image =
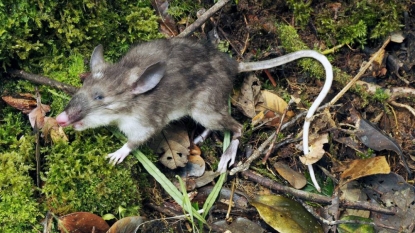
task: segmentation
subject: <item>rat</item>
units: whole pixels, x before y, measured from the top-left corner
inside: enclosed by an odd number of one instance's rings
[[[232,134],[232,141],[221,157],[218,167],[219,172],[226,172],[229,162],[229,167],[234,163],[243,126],[229,114],[227,102],[233,87],[233,80],[238,73],[264,69],[275,67],[303,57],[324,56],[315,51],[309,50],[304,50],[268,60],[257,62],[243,62],[239,63],[226,54],[219,51],[211,44],[198,42],[189,38],[173,38],[171,39],[160,39],[136,45],[130,49],[118,63],[110,64],[104,60],[102,45],[98,45],[93,51],[90,61],[90,73],[79,90],[72,98],[62,113],[56,117],[58,124],[63,127],[71,125],[77,131],[109,125],[116,125],[126,136],[128,140],[121,148],[107,156],[113,164],[121,163],[132,150],[143,144],[172,121],[189,116],[202,125],[207,129],[216,130],[230,130]]]

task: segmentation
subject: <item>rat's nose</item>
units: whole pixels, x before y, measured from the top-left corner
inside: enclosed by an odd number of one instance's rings
[[[64,112],[60,113],[56,118],[58,124],[63,127],[67,126],[69,123],[69,119],[67,114],[64,110]]]

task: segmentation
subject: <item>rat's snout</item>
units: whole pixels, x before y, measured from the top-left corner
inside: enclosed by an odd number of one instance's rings
[[[69,125],[69,119],[67,114],[65,110],[64,112],[60,113],[56,118],[57,122],[60,126],[64,127]]]

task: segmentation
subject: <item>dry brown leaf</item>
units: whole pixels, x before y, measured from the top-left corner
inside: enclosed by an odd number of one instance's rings
[[[190,142],[187,131],[185,130],[183,126],[178,126],[172,125],[167,127],[157,136],[151,141],[150,146],[155,152],[156,154],[160,155],[160,162],[167,167],[171,169],[175,169],[178,167],[185,167],[188,160]]]
[[[2,96],[2,98],[6,103],[15,108],[21,111],[25,114],[26,114],[30,113],[33,109],[37,107],[36,97],[35,99],[32,94],[28,93],[22,93],[20,94],[16,94],[12,96]]]
[[[307,183],[306,179],[303,174],[300,173],[292,169],[286,164],[282,162],[275,162],[273,166],[280,175],[291,184],[294,188],[299,189],[303,188],[306,184]]]
[[[59,126],[55,118],[49,117],[45,117],[44,120],[44,125],[42,129],[42,133],[44,137],[46,142],[50,141],[49,140],[49,138],[55,143],[59,141],[63,141],[67,142],[69,140],[68,139],[61,126]]]
[[[179,34],[178,33],[175,20],[173,18],[169,13],[168,11],[169,7],[169,2],[166,0],[152,0],[151,3],[156,12],[159,17],[159,28],[160,32],[166,36],[166,38],[176,37],[175,36]]]
[[[109,229],[109,225],[99,216],[88,212],[76,212],[60,217],[59,220],[60,224],[59,225],[59,229],[61,233],[68,232],[91,233],[91,232],[100,233],[105,233]],[[92,230],[95,229],[95,231]]]
[[[267,90],[263,90],[262,92],[261,90],[261,98],[260,102],[256,105],[255,110],[258,111],[270,110],[278,114],[282,115],[288,106],[287,102],[280,97],[278,95]]]
[[[308,165],[313,164],[320,160],[323,156],[325,152],[325,150],[323,148],[324,144],[327,143],[328,143],[328,134],[326,133],[318,136],[316,139],[311,141],[311,144],[309,148],[310,152],[306,155],[304,156],[300,156],[300,160],[303,164]]]
[[[385,156],[378,156],[372,158],[366,159],[362,159],[354,160],[347,164],[347,167],[341,175],[340,178],[341,178],[340,183],[342,185],[353,180],[363,177],[371,175],[380,174],[390,174],[390,167],[386,160]]]
[[[35,128],[35,124],[37,128],[43,128],[44,124],[44,118],[46,114],[46,113],[50,111],[50,107],[49,105],[45,105],[41,103],[41,98],[38,92],[37,95],[37,99],[36,97],[37,103],[37,107],[35,108],[28,114],[30,123],[31,123],[32,128]]]
[[[254,75],[249,75],[248,77],[244,79],[244,82],[242,86],[240,91],[239,96],[234,96],[233,99],[236,100],[232,103],[243,112],[243,114],[251,118],[255,116],[256,115],[255,110],[255,105],[259,96],[261,87],[259,79]]]
[[[111,226],[107,233],[124,233],[137,232],[137,231],[140,226],[144,221],[143,217],[137,216],[134,216],[130,217],[126,217],[119,220]]]

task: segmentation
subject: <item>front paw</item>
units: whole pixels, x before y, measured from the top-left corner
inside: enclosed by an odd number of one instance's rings
[[[129,154],[131,150],[127,145],[126,143],[123,147],[113,153],[109,154],[106,158],[108,158],[110,159],[109,163],[113,164],[113,165],[121,163]]]

